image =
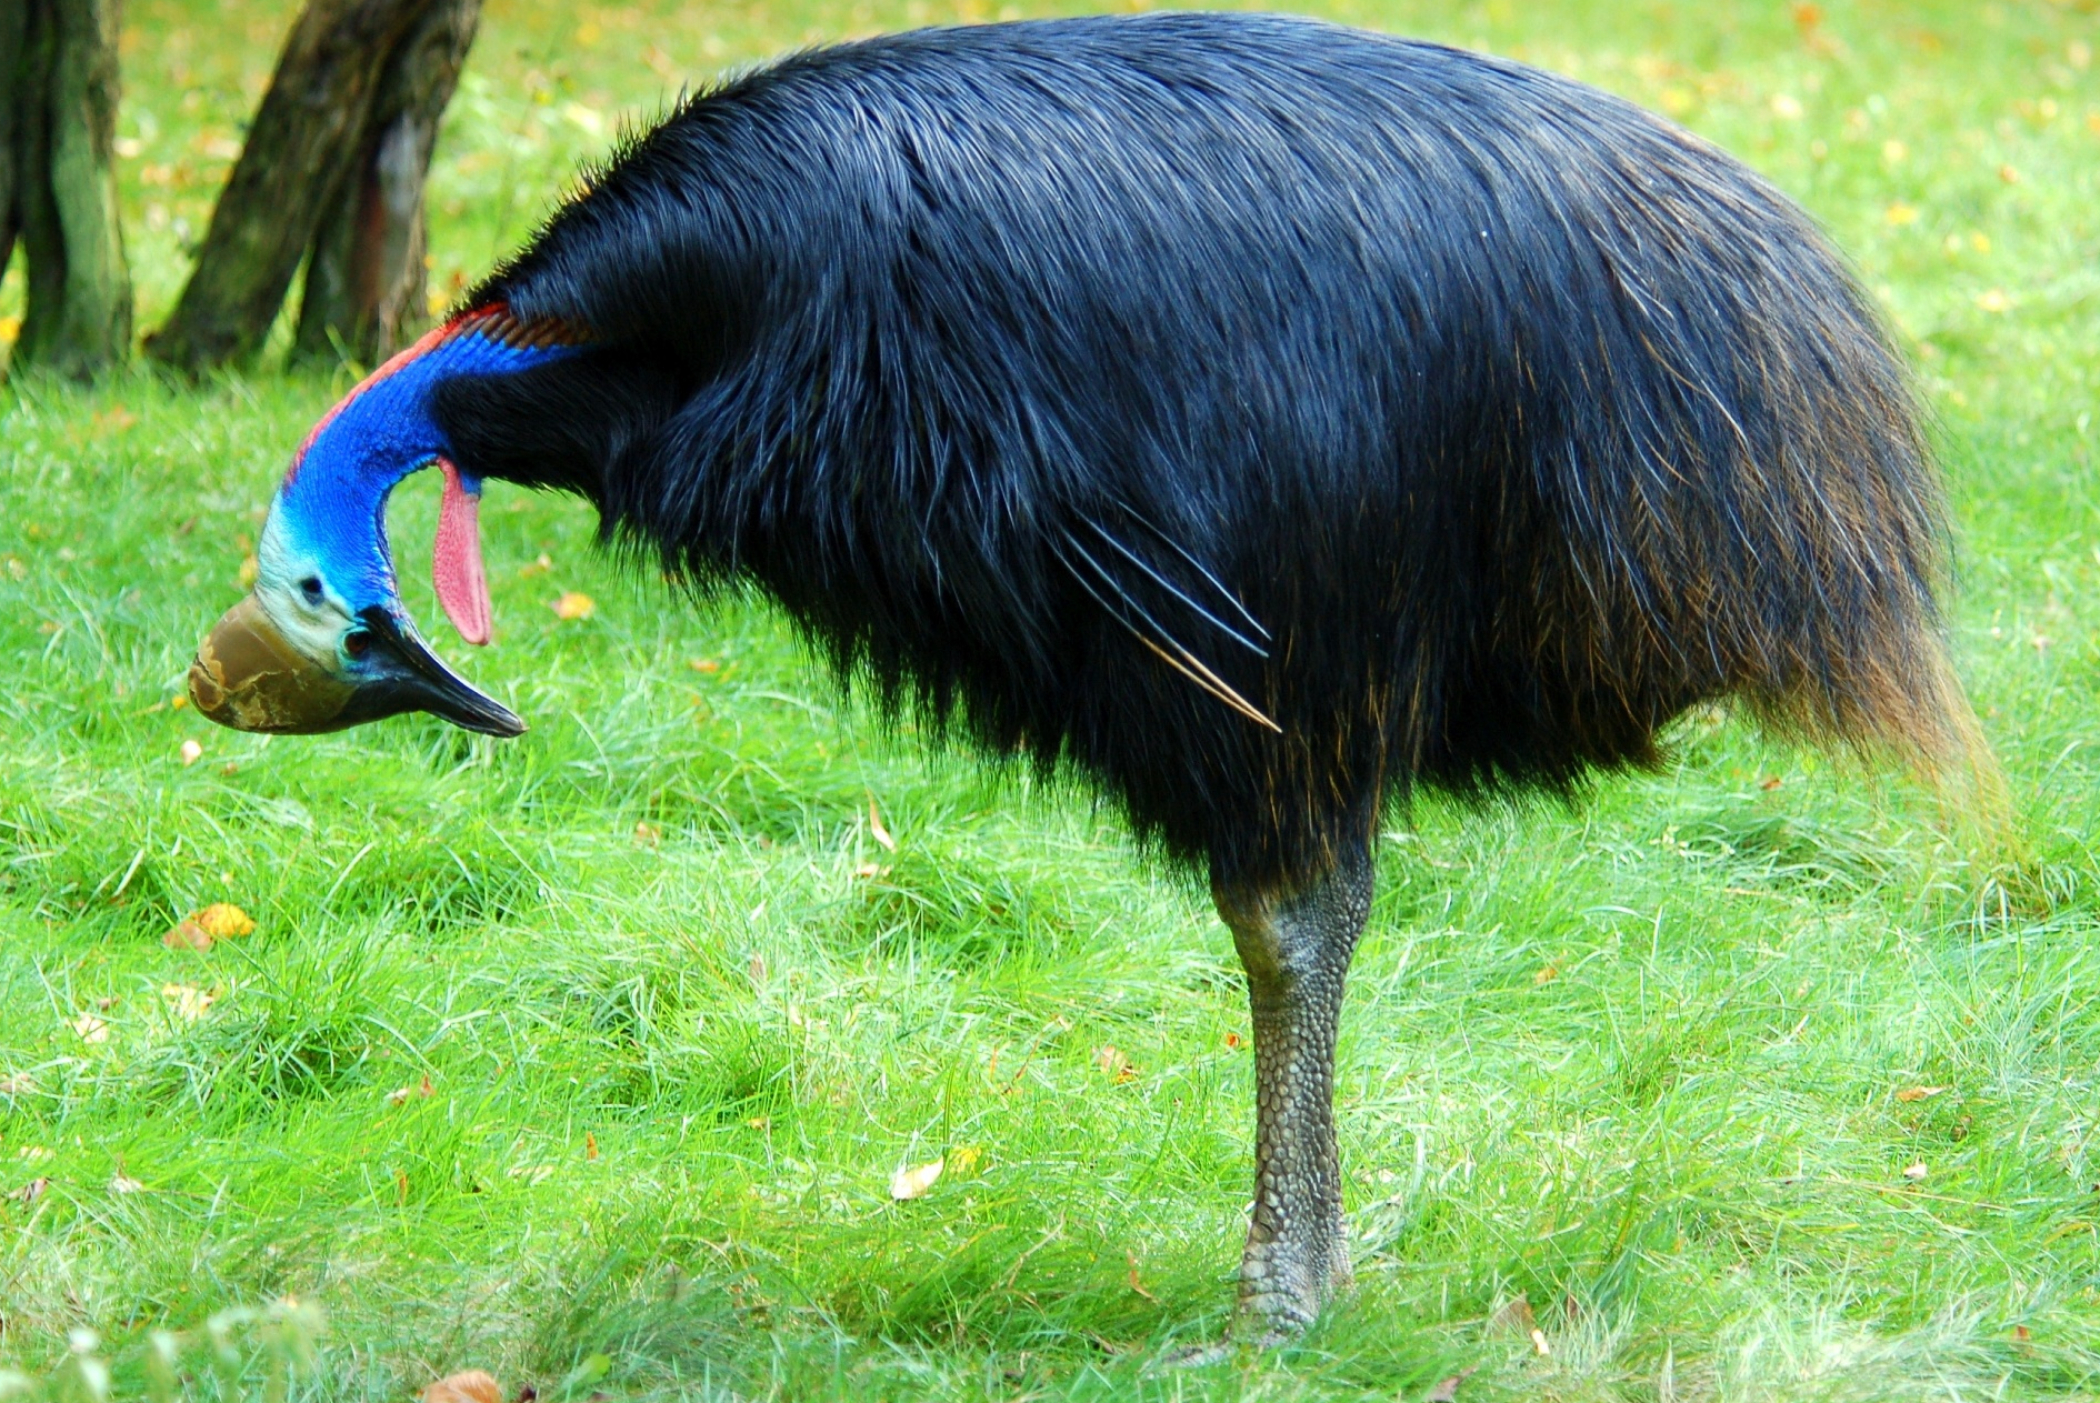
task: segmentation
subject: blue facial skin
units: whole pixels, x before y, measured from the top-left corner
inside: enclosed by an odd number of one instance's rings
[[[315,431],[275,496],[260,560],[263,581],[292,588],[316,580],[324,597],[353,619],[374,606],[405,622],[385,530],[385,505],[390,492],[402,479],[445,455],[448,447],[426,408],[430,389],[448,376],[513,372],[573,353],[568,347],[524,348],[502,344],[469,328],[386,366],[336,407]],[[478,496],[480,480],[462,475],[463,488]],[[283,578],[270,582],[273,565]]]

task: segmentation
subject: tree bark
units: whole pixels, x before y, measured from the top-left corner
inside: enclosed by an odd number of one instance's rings
[[[11,52],[0,50],[0,101],[10,154],[0,184],[7,210],[0,220],[0,251],[19,237],[27,259],[27,293],[24,320],[13,358],[15,367],[37,366],[84,378],[127,356],[131,332],[131,290],[121,237],[112,152],[119,90],[117,48],[120,23],[119,0],[0,0],[0,36],[15,40]]]
[[[445,8],[455,0],[310,0],[295,25],[252,125],[247,143],[214,210],[197,265],[169,321],[146,342],[149,356],[190,372],[252,357],[260,349],[302,259],[337,202],[334,196],[363,140],[381,83],[404,40],[420,31],[433,10]]]
[[[345,355],[370,366],[409,342],[426,321],[425,218],[424,190],[439,123],[452,95],[478,23],[480,0],[438,0],[389,56],[350,167],[344,171],[313,238],[293,357],[334,362]]]
[[[0,276],[5,276],[19,232],[20,222],[17,204],[17,134],[20,124],[18,108],[26,72],[26,43],[28,28],[28,0],[0,0]]]

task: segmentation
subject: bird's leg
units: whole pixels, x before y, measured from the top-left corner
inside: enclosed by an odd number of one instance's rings
[[[1348,856],[1327,876],[1295,888],[1213,883],[1214,902],[1233,936],[1248,979],[1257,1075],[1256,1196],[1242,1265],[1233,1334],[1254,1343],[1272,1342],[1303,1330],[1330,1298],[1353,1283],[1343,1226],[1340,1181],[1332,1109],[1334,1049],[1346,971],[1368,913],[1372,889],[1372,859],[1366,850]]]

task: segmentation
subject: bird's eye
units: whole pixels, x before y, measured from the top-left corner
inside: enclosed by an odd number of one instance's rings
[[[323,595],[322,584],[318,577],[310,575],[299,582],[299,586],[309,603],[318,604],[322,601]]]
[[[370,651],[372,641],[369,632],[362,630],[357,630],[346,634],[342,641],[342,646],[346,654],[353,659],[360,659]]]

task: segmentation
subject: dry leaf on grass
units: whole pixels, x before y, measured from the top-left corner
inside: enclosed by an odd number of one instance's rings
[[[162,942],[167,948],[206,951],[211,948],[213,938],[192,918],[186,918],[163,935]]]
[[[1935,1097],[1951,1089],[1947,1086],[1917,1086],[1899,1090],[1894,1098],[1900,1102],[1911,1103],[1921,1101]]]
[[[118,1195],[129,1195],[143,1191],[144,1184],[120,1172],[112,1176],[108,1186],[111,1192]]]
[[[587,1131],[586,1136],[586,1160],[597,1160],[600,1154],[599,1147],[594,1134]]]
[[[180,745],[180,756],[182,763],[185,767],[193,765],[202,757],[203,751],[201,744],[194,739],[185,739]]]
[[[645,820],[637,822],[633,831],[634,840],[641,845],[652,848],[657,847],[662,839],[662,832],[659,827]]]
[[[892,1199],[899,1202],[922,1198],[941,1176],[944,1169],[944,1160],[936,1159],[915,1167],[901,1167],[891,1176],[889,1188]]]
[[[83,1012],[70,1022],[69,1026],[85,1042],[91,1044],[101,1044],[108,1041],[110,1030],[106,1021],[91,1013]]]
[[[47,1193],[51,1180],[46,1176],[38,1176],[10,1195],[25,1207],[33,1206]]]
[[[1520,1335],[1528,1335],[1536,1329],[1535,1317],[1528,1298],[1520,1295],[1505,1303],[1492,1314],[1487,1324],[1488,1333],[1514,1333]]]
[[[216,941],[241,937],[252,934],[256,927],[255,921],[237,905],[222,902],[209,905],[192,918]]]
[[[33,1076],[25,1071],[0,1076],[0,1095],[12,1098],[35,1094],[41,1089]]]
[[[1458,1389],[1477,1369],[1469,1367],[1439,1381],[1424,1395],[1423,1403],[1456,1403]]]
[[[216,941],[238,938],[251,934],[257,928],[254,920],[237,905],[222,902],[212,904],[186,918],[163,935],[162,943],[169,948],[208,951]]]
[[[947,1171],[959,1175],[970,1173],[981,1165],[984,1159],[984,1151],[978,1146],[950,1147],[942,1160]]]
[[[409,1099],[419,1099],[431,1097],[434,1091],[430,1078],[426,1072],[418,1084],[401,1087],[387,1093],[386,1100],[389,1105],[398,1106],[405,1104]]]
[[[550,606],[559,619],[566,621],[586,620],[595,613],[595,601],[587,594],[575,591],[562,593]]]
[[[171,1013],[182,1022],[196,1022],[206,1014],[216,1000],[216,995],[212,992],[188,985],[171,983],[163,985],[160,991],[163,998],[169,1003]]]
[[[1097,1068],[1107,1075],[1113,1085],[1125,1085],[1138,1079],[1138,1071],[1123,1052],[1112,1045],[1104,1045],[1095,1052],[1094,1062]]]
[[[1149,1301],[1157,1303],[1157,1298],[1141,1284],[1139,1269],[1134,1250],[1126,1249],[1126,1261],[1128,1265],[1127,1283],[1131,1291]]]
[[[875,841],[887,851],[895,852],[896,846],[894,838],[884,825],[878,810],[875,796],[869,791],[868,798],[868,812],[870,832]]]
[[[1923,1162],[1916,1162],[1905,1168],[1902,1172],[1902,1177],[1906,1180],[1912,1182],[1920,1182],[1928,1176],[1929,1170]]]
[[[502,1389],[494,1377],[483,1370],[467,1370],[448,1376],[429,1385],[420,1396],[423,1403],[504,1403]]]

